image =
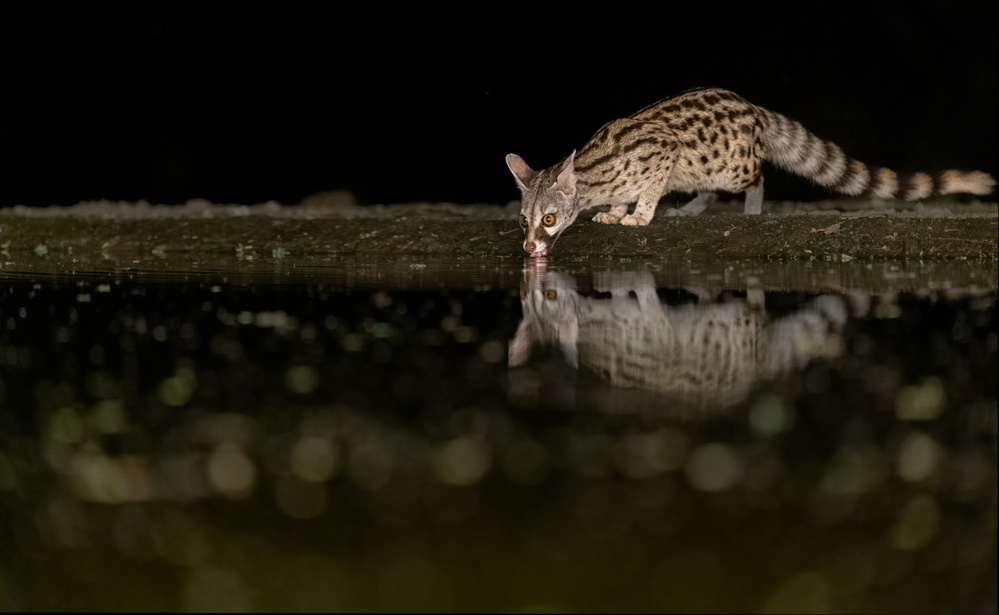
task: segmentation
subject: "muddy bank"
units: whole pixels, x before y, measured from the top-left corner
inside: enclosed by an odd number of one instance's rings
[[[517,206],[418,204],[367,207],[347,206],[213,205],[201,200],[181,206],[96,202],[65,208],[30,209],[18,207],[0,211],[0,273],[68,274],[91,271],[294,273],[318,269],[349,271],[356,278],[382,280],[394,276],[405,286],[415,279],[435,281],[448,272],[465,271],[485,284],[512,285],[523,262]],[[767,203],[763,216],[740,215],[738,203],[723,204],[711,214],[692,218],[656,217],[651,225],[640,229],[591,223],[588,212],[562,236],[548,261],[562,267],[609,267],[638,262],[652,263],[670,282],[691,283],[690,275],[762,281],[768,285],[787,286],[780,280],[798,269],[815,279],[815,272],[836,271],[835,279],[865,279],[874,271],[890,272],[877,278],[913,279],[929,268],[948,285],[995,288],[999,258],[997,204],[939,201],[889,211],[862,200],[803,205]]]

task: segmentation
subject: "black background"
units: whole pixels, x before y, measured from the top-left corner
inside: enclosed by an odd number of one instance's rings
[[[551,13],[534,5],[459,4],[437,10],[425,5],[334,5],[342,8],[300,11],[285,4],[255,8],[235,4],[228,10],[145,4],[115,10],[40,2],[8,5],[0,19],[0,206],[67,204],[99,198],[174,203],[198,197],[226,203],[295,202],[317,191],[348,188],[362,204],[428,200],[464,203],[503,203],[519,197],[502,159],[513,150],[537,168],[553,164],[583,143],[605,122],[692,87],[714,86],[730,88],[754,103],[788,115],[860,160],[902,171],[929,171],[953,168],[999,171],[997,5],[993,2],[878,3],[858,5],[761,4],[740,10],[719,2],[680,9],[680,3],[639,4],[563,5]],[[804,181],[771,171],[767,176],[768,199],[820,198],[828,194]]]

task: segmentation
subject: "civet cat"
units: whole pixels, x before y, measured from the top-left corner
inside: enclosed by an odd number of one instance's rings
[[[572,367],[583,366],[615,387],[644,389],[669,397],[677,410],[724,409],[744,401],[758,383],[800,370],[814,358],[839,356],[843,349],[842,329],[849,318],[866,315],[871,297],[860,294],[819,296],[793,313],[771,321],[765,311],[763,291],[748,291],[746,300],[733,299],[728,302],[671,306],[659,302],[654,278],[649,273],[594,274],[594,289],[611,294],[610,298],[588,297],[578,294],[574,280],[565,274],[530,266],[522,284],[523,318],[509,344],[509,366],[522,366],[536,347],[557,347]]]
[[[990,194],[996,183],[987,173],[949,170],[934,176],[922,172],[903,177],[888,169],[871,167],[847,157],[838,146],[809,133],[800,123],[750,103],[734,93],[721,89],[706,89],[688,92],[652,105],[627,118],[608,122],[579,150],[560,163],[540,171],[532,170],[519,155],[509,154],[505,159],[522,193],[521,224],[527,233],[522,247],[533,257],[544,256],[562,233],[584,209],[608,204],[611,208],[592,217],[597,223],[645,226],[651,222],[659,199],[668,192],[697,192],[697,197],[670,215],[697,215],[718,198],[714,191],[745,192],[745,214],[760,214],[763,198],[762,160],[846,195],[870,195],[885,199],[917,200],[935,193]],[[627,213],[630,203],[637,203],[632,213]]]

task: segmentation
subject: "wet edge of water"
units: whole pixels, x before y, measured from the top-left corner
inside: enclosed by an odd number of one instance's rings
[[[392,256],[373,254],[365,257],[273,258],[245,260],[234,257],[199,260],[145,258],[131,262],[107,259],[99,263],[48,262],[37,266],[13,266],[0,270],[0,281],[50,283],[88,283],[121,282],[156,284],[216,284],[233,286],[303,284],[323,284],[340,288],[426,290],[453,289],[519,289],[525,269],[538,265],[523,258],[501,258]],[[547,267],[581,277],[589,273],[651,272],[660,288],[700,287],[709,290],[758,288],[763,290],[818,293],[857,290],[879,293],[911,292],[922,293],[941,291],[957,294],[976,293],[999,289],[999,263],[980,263],[964,261],[930,262],[797,261],[780,263],[754,260],[671,259],[584,257],[551,259]]]
[[[6,268],[65,268],[74,262],[86,269],[106,260],[141,261],[150,259],[201,262],[230,257],[246,259],[293,258],[305,261],[338,255],[409,257],[446,256],[523,257],[521,230],[504,214],[467,216],[451,213],[404,215],[398,208],[386,207],[369,217],[343,217],[328,213],[306,219],[272,215],[134,218],[85,216],[28,217],[0,210],[0,262]],[[680,259],[703,257],[795,261],[911,259],[926,261],[967,260],[986,263],[999,262],[999,217],[987,215],[946,217],[892,214],[876,210],[865,212],[751,216],[715,215],[692,217],[657,217],[648,227],[636,228],[596,224],[583,217],[561,237],[553,255],[564,258],[601,256]]]

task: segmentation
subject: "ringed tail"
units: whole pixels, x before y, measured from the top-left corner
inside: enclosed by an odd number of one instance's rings
[[[799,122],[759,107],[764,117],[763,157],[785,170],[806,177],[833,191],[851,196],[870,195],[885,199],[893,199],[910,201],[926,198],[933,194],[965,193],[984,196],[992,193],[996,186],[995,180],[988,174],[981,171],[966,171],[949,170],[933,175],[926,173],[899,174],[887,168],[873,167],[847,157],[839,147],[830,141],[825,141],[808,132]]]

